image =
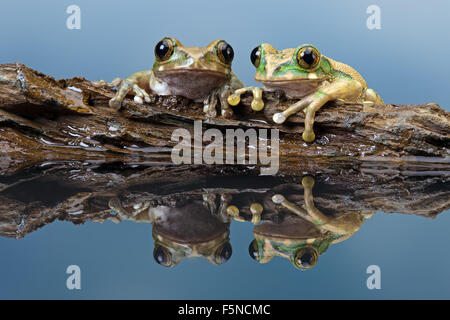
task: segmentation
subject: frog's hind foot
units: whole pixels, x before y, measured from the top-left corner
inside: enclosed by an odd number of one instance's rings
[[[364,100],[363,105],[368,106],[369,106],[369,102],[370,103],[372,103],[370,106],[376,105],[379,106],[383,106],[385,105],[384,102],[378,94],[372,89],[367,89],[365,92],[364,96]]]
[[[253,95],[253,99],[251,105],[252,109],[256,111],[261,111],[264,107],[264,103],[262,99],[262,89],[258,87],[246,87],[239,89],[235,90],[233,94],[229,95],[227,100],[230,105],[235,106],[239,104],[241,99],[241,96],[244,92],[251,91]]]

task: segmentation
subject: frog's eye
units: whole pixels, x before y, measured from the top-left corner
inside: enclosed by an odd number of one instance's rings
[[[227,64],[231,64],[232,61],[234,57],[234,51],[232,47],[226,42],[224,41],[222,41],[218,44],[217,49],[217,54],[221,62]]]
[[[310,69],[315,68],[318,64],[320,60],[320,53],[314,47],[308,46],[306,46],[299,49],[297,55],[297,61],[300,67],[304,69]]]
[[[251,258],[257,261],[259,261],[260,257],[258,247],[257,242],[258,241],[254,240],[250,243],[248,250],[249,250],[249,254]]]
[[[157,59],[157,60],[162,61],[169,59],[173,52],[174,46],[172,40],[168,38],[164,38],[156,44],[155,49],[155,55]]]
[[[295,254],[293,258],[293,261],[291,261],[294,265],[296,267],[302,270],[306,270],[311,268],[317,263],[318,257],[317,253],[313,248],[309,247],[305,247],[298,250]]]
[[[172,265],[172,260],[170,252],[165,248],[159,245],[156,245],[153,252],[153,256],[156,262],[161,265],[167,267],[173,266]]]
[[[260,61],[261,51],[259,45],[258,47],[254,48],[251,53],[250,58],[253,65],[254,65],[257,69],[260,63]]]
[[[217,249],[215,255],[215,259],[217,263],[217,264],[221,264],[229,260],[232,254],[232,248],[229,242],[226,242],[225,244]]]

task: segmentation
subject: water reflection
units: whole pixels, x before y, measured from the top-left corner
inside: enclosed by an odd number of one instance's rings
[[[26,169],[10,176],[1,176],[0,207],[0,236],[21,238],[56,220],[62,220],[80,224],[90,221],[98,222],[111,221],[117,223],[129,221],[151,224],[154,246],[153,255],[156,262],[165,267],[177,266],[183,258],[201,257],[213,265],[220,265],[232,258],[232,246],[248,246],[249,257],[260,263],[270,262],[274,257],[286,258],[296,269],[305,270],[315,267],[319,258],[332,245],[350,238],[376,212],[413,214],[433,218],[450,207],[450,184],[448,175],[420,175],[416,170],[412,176],[406,174],[386,175],[383,170],[368,173],[361,170],[349,169],[332,172],[309,173],[303,176],[259,176],[249,168],[227,167],[152,167],[114,163],[55,163]],[[249,243],[234,243],[230,228],[231,224],[241,222],[253,225],[253,241]]]
[[[317,262],[319,255],[323,254],[331,245],[346,240],[359,230],[366,218],[370,218],[375,213],[349,212],[339,216],[327,215],[316,208],[312,190],[315,182],[312,177],[304,177],[302,181],[304,192],[303,206],[287,200],[283,195],[277,194],[272,197],[272,201],[280,206],[280,211],[287,210],[291,215],[286,215],[282,222],[277,223],[266,221],[254,227],[254,239],[249,246],[249,253],[252,258],[261,263],[269,262],[275,255],[288,259],[294,267],[303,270],[311,269]]]
[[[154,247],[153,256],[156,262],[165,267],[172,267],[178,264],[183,258],[200,257],[205,257],[210,263],[218,265],[230,260],[232,252],[229,236],[229,230],[230,220],[216,208],[211,198],[205,195],[205,201],[193,200],[183,203],[178,203],[174,206],[160,205],[151,207],[149,202],[136,202],[131,209],[125,209],[118,198],[113,198],[109,203],[109,207],[123,220],[129,220],[137,222],[147,222],[152,223],[152,233],[154,241]]]

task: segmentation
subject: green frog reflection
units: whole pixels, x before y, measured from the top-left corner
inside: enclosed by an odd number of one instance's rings
[[[304,192],[304,205],[300,206],[288,200],[280,194],[272,195],[272,201],[276,206],[275,210],[292,213],[284,215],[283,221],[275,222],[271,220],[265,220],[253,228],[254,239],[250,244],[249,253],[252,258],[260,263],[269,262],[273,257],[278,256],[289,259],[293,266],[302,270],[310,269],[317,263],[319,255],[323,254],[331,244],[335,244],[351,237],[362,225],[367,217],[371,217],[373,213],[364,214],[357,212],[349,212],[338,217],[323,214],[314,204],[312,191],[314,184],[314,179],[306,176],[302,181]],[[259,212],[253,211],[252,222],[259,222],[263,208]],[[238,220],[243,220],[235,213],[239,211],[235,206],[227,211]]]

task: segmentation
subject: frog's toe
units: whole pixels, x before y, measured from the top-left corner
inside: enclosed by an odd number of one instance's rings
[[[227,109],[222,108],[221,113],[224,118],[231,118],[233,115],[233,111],[229,108],[225,108]]]
[[[230,105],[235,106],[239,104],[240,102],[240,96],[235,94],[230,94],[232,95],[228,96],[227,100]]]
[[[283,113],[277,113],[273,115],[273,121],[278,124],[281,124],[285,122],[287,118],[286,117]]]
[[[304,141],[309,143],[314,141],[315,140],[315,136],[314,132],[310,131],[307,131],[305,130],[302,135],[302,137]]]
[[[307,188],[312,188],[314,186],[315,182],[314,178],[313,178],[309,176],[302,178],[302,185]]]
[[[217,116],[217,112],[215,108],[214,106],[214,108],[209,105],[210,104],[205,104],[203,108],[203,112],[209,117],[215,117]]]
[[[113,109],[118,110],[121,108],[121,102],[120,100],[116,98],[111,98],[109,102],[109,106]]]
[[[262,99],[255,99],[257,98],[253,99],[253,100],[251,104],[251,108],[256,111],[261,111],[264,107],[264,103]]]
[[[143,103],[143,99],[139,96],[136,95],[134,98],[134,101],[139,104],[142,104]]]
[[[275,194],[272,198],[272,201],[276,204],[281,204],[285,201],[285,197],[283,195],[279,194]]]
[[[124,79],[118,78],[113,79],[110,83],[110,85],[114,86],[118,88],[121,84],[123,80]]]

